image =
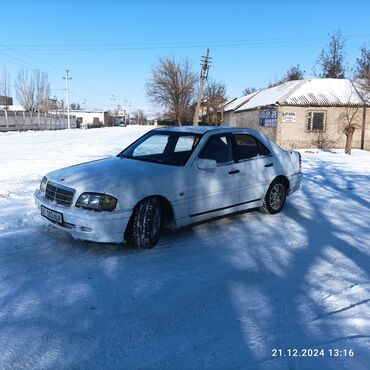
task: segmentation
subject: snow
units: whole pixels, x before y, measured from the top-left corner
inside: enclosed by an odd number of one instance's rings
[[[224,112],[235,110],[239,107],[244,104],[257,94],[258,94],[258,91],[257,91],[233,100],[229,103],[225,104]]]
[[[251,212],[200,224],[173,232],[166,231],[154,249],[143,251],[117,245],[105,245],[75,241],[66,234],[50,230],[42,221],[34,204],[33,193],[45,173],[56,168],[115,154],[150,128],[132,126],[85,130],[3,133],[0,137],[0,368],[9,369],[39,368],[172,369],[335,369],[366,370],[370,362],[370,250],[370,192],[370,153],[354,150],[352,156],[345,156],[341,150],[329,151],[302,150],[304,177],[301,190],[289,197],[283,212],[274,216]],[[271,357],[273,348],[280,349],[323,348],[326,352],[325,357]],[[354,350],[354,357],[330,357],[328,349]]]
[[[282,102],[293,105],[305,104],[303,105],[321,105],[325,106],[330,105],[362,105],[363,103],[360,97],[356,91],[351,81],[346,79],[337,79],[328,78],[324,79],[315,79],[306,81],[303,85],[289,95],[289,97]]]
[[[260,91],[254,96],[245,103],[239,107],[236,111],[241,111],[251,109],[258,107],[263,106],[273,105],[282,100],[295,89],[301,85],[305,82],[299,79],[298,81],[289,81],[271,88],[265,89]]]
[[[251,109],[278,104],[320,106],[343,105],[363,105],[363,102],[351,81],[347,79],[335,79],[326,78],[322,79],[302,80],[291,81],[266,89],[260,91],[249,99],[237,106],[233,103],[224,110],[235,110],[238,112]]]

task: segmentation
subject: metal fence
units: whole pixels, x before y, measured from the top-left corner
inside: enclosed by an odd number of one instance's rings
[[[58,113],[54,114],[37,112],[35,113],[30,112],[16,111],[0,110],[0,132],[13,131],[36,130],[57,130],[64,129],[68,128],[68,120],[67,115]],[[71,128],[76,128],[76,119],[75,115],[70,117]]]

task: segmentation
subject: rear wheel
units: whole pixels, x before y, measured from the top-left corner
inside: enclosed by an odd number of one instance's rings
[[[159,237],[162,219],[162,208],[160,200],[156,197],[150,197],[152,198],[147,198],[140,202],[135,208],[130,222],[128,238],[129,243],[141,248],[147,249],[152,248],[156,245]]]
[[[263,206],[259,209],[264,213],[275,214],[281,211],[284,206],[286,199],[286,184],[279,180],[275,180],[270,186],[265,196]]]

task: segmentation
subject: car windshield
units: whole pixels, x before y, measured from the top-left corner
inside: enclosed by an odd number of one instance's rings
[[[155,131],[145,135],[131,145],[119,154],[118,156],[126,158],[176,166],[184,166],[193,151],[199,142],[201,137],[199,134],[180,132],[162,131],[161,132]]]

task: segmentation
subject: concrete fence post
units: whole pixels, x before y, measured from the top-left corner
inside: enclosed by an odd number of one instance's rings
[[[6,122],[7,132],[9,127],[8,122],[8,116],[7,109],[5,109],[5,114]]]

